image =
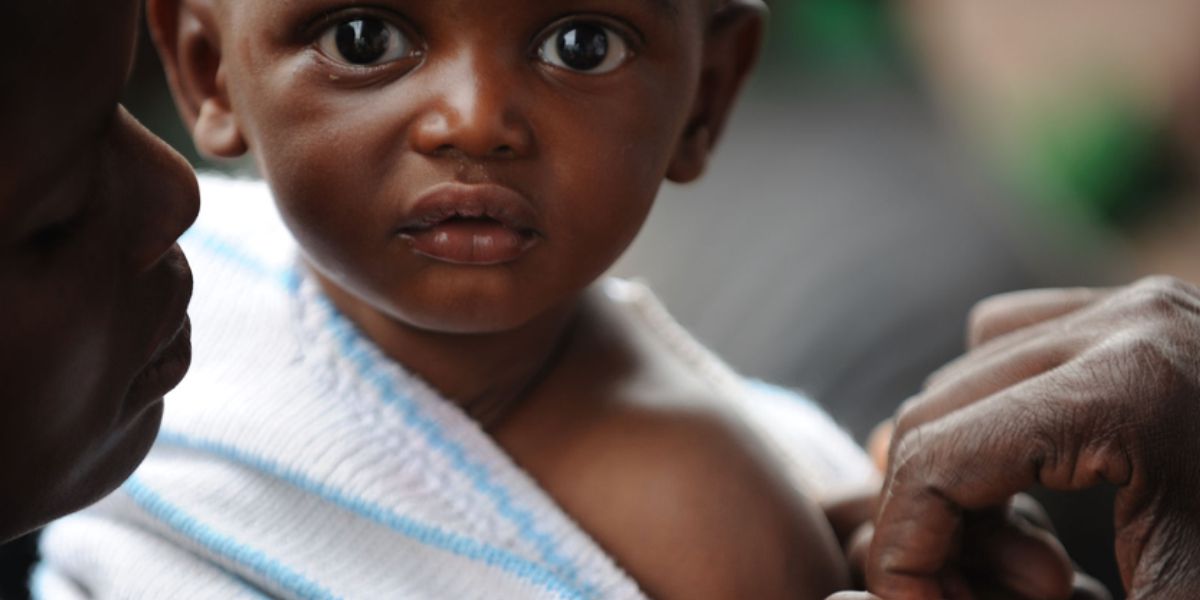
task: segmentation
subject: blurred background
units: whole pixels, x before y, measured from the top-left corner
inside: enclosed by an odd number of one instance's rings
[[[796,0],[773,3],[772,36],[763,65],[704,182],[688,189],[666,188],[645,233],[617,270],[647,279],[686,326],[743,372],[806,390],[861,441],[905,399],[918,392],[926,375],[964,351],[964,324],[971,305],[990,294],[1024,288],[1113,284],[1158,272],[1200,282],[1200,206],[1195,169],[1200,162],[1200,1],[1164,0],[1151,8],[1122,0]],[[1097,489],[1079,496],[1037,491],[1073,557],[1119,597],[1122,588],[1112,551],[1113,489]]]
[[[938,367],[964,351],[964,324],[971,305],[990,294],[1031,287],[1114,284],[1148,273],[1168,273],[1200,282],[1200,207],[1195,178],[1200,148],[1200,0],[1159,0],[1152,8],[1126,0],[776,0],[764,61],[727,132],[708,176],[698,185],[665,188],[645,231],[614,271],[647,280],[684,325],[744,373],[805,390],[861,441]],[[1117,591],[1121,588],[1111,551],[1112,490],[1072,497],[1039,492],[1079,564]],[[133,113],[202,168],[250,173],[248,165],[213,165],[200,160],[175,113],[151,47],[144,43],[125,102]],[[20,597],[20,591],[0,589],[0,598]]]

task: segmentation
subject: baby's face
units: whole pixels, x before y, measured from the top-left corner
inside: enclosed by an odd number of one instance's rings
[[[329,280],[355,298],[396,319],[421,328],[457,332],[489,332],[513,328],[574,297],[613,263],[639,230],[669,169],[693,111],[709,8],[702,0],[438,0],[390,0],[367,7],[340,0],[298,0],[289,2],[226,2],[221,14],[222,68],[230,103],[243,136],[275,194],[282,214],[315,267]]]

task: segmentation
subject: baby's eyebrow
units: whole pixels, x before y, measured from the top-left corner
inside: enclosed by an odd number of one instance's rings
[[[655,10],[669,17],[673,18],[678,15],[678,7],[675,0],[646,0]]]

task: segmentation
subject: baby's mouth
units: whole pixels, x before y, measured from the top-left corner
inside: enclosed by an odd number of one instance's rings
[[[535,214],[527,201],[513,190],[495,185],[444,184],[433,188],[421,196],[397,229],[398,235],[409,243],[414,252],[424,257],[451,264],[473,266],[490,266],[508,263],[518,259],[535,246],[543,237],[534,226]]]

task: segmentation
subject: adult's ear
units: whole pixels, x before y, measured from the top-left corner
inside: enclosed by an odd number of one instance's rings
[[[678,144],[667,173],[668,179],[680,183],[692,182],[703,173],[736,100],[759,56],[763,39],[767,9],[762,0],[729,0],[713,14],[706,36],[699,84],[686,128]]]
[[[160,55],[175,102],[186,124],[192,132],[194,143],[202,155],[218,158],[235,158],[247,152],[247,144],[230,102],[225,85],[218,22],[217,0],[147,0],[147,17],[152,37]]]

